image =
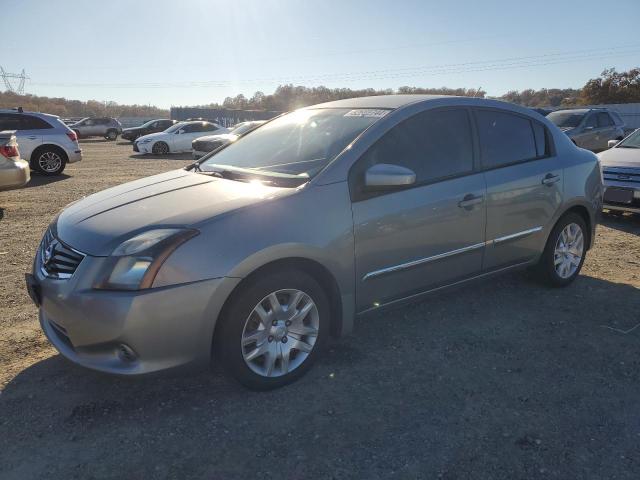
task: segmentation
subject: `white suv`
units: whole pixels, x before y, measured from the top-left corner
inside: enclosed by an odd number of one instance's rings
[[[67,164],[82,160],[82,152],[79,146],[76,133],[64,124],[58,116],[34,112],[27,112],[20,109],[0,109],[0,130],[15,130],[15,132],[22,157],[30,163],[31,169],[48,176],[61,174]]]

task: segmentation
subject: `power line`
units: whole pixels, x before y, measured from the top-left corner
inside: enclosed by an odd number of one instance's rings
[[[592,59],[611,58],[637,54],[640,50],[640,44],[632,44],[623,46],[559,52],[528,56],[510,57],[499,59],[437,65],[428,65],[356,72],[346,72],[310,75],[302,75],[286,77],[272,77],[235,80],[212,80],[144,83],[44,83],[32,82],[32,85],[63,87],[140,88],[162,88],[229,87],[242,84],[303,82],[340,81],[345,82],[416,77],[423,76],[517,69],[575,62]]]

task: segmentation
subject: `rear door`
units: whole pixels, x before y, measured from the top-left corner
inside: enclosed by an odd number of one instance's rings
[[[487,272],[530,260],[538,254],[553,217],[563,200],[563,171],[556,156],[551,136],[543,124],[530,117],[502,110],[478,108],[475,112],[480,145],[480,158],[487,186],[487,200],[486,247],[483,268]]]
[[[597,118],[599,135],[596,147],[597,150],[603,150],[608,148],[608,141],[618,138],[618,131],[614,121],[607,112],[599,112],[596,114]]]
[[[54,128],[43,120],[39,118],[27,114],[11,113],[0,114],[0,130],[16,130],[16,136],[21,157],[29,161],[33,152],[43,141],[43,131]]]
[[[485,225],[485,187],[483,175],[474,170],[474,145],[470,112],[467,108],[431,110],[414,115],[391,129],[366,152],[352,167],[349,176],[354,224],[357,294],[357,306],[360,311],[385,303],[478,274],[481,270]],[[367,191],[364,187],[364,174],[370,166],[382,163],[394,164],[409,168],[416,173],[416,184],[403,189],[388,191]]]

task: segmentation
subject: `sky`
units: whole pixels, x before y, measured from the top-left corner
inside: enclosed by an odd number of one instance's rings
[[[4,33],[0,45],[0,64],[7,72],[27,71],[26,93],[83,100],[115,101],[122,104],[149,104],[161,107],[207,104],[241,93],[248,97],[258,90],[271,94],[279,84],[358,88],[396,88],[400,86],[482,88],[492,96],[527,88],[579,88],[607,68],[626,70],[640,65],[640,0],[617,0],[612,3],[589,0],[482,1],[472,0],[320,0],[215,0],[0,0]],[[7,35],[7,27],[15,24],[15,31]]]

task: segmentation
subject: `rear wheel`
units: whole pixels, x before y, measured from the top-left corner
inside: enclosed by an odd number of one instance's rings
[[[312,277],[301,271],[290,270],[268,274],[250,283],[234,294],[220,319],[220,323],[216,331],[214,350],[228,373],[245,386],[257,390],[268,390],[288,384],[303,375],[309,369],[320,353],[328,337],[329,325],[329,302],[323,289]]]
[[[588,233],[585,222],[580,215],[573,213],[568,213],[559,220],[553,229],[548,239],[543,253],[537,266],[538,277],[546,284],[555,287],[563,287],[569,284],[577,277],[585,260],[588,237]]]
[[[117,130],[112,129],[108,131],[105,138],[108,140],[113,141],[117,139],[118,134]]]
[[[44,148],[35,152],[34,156],[31,163],[37,171],[47,176],[54,176],[62,173],[67,163],[66,156],[58,150],[53,148]]]
[[[163,142],[156,142],[152,147],[152,153],[158,155],[164,155],[169,153],[169,147],[167,143]]]

